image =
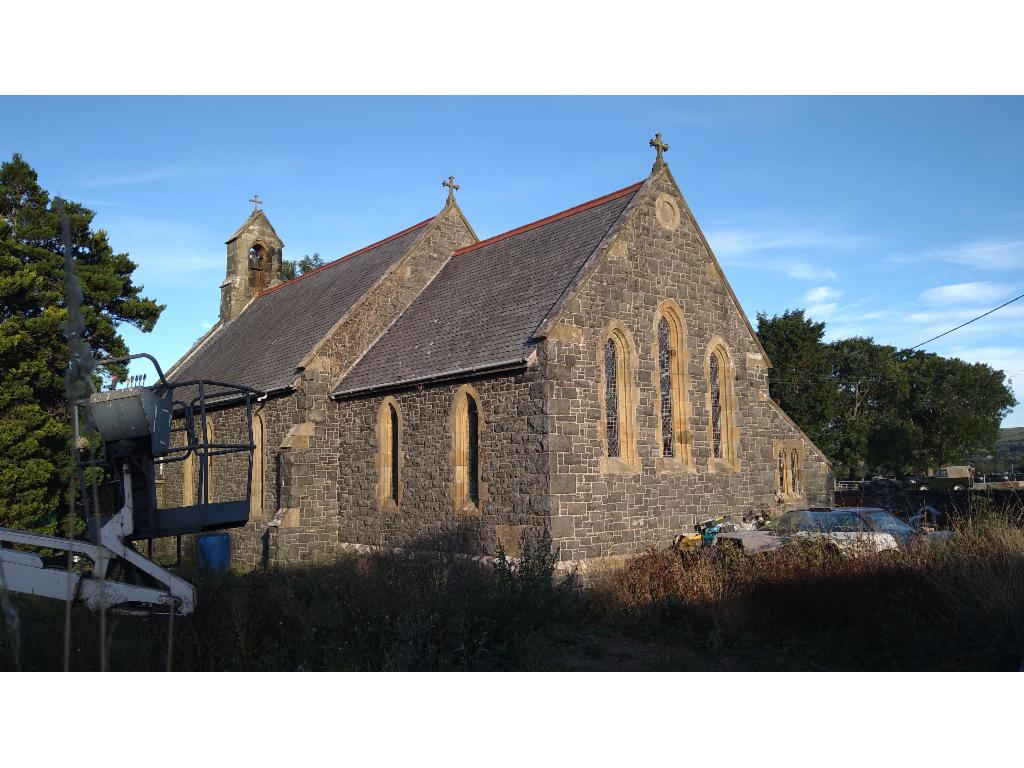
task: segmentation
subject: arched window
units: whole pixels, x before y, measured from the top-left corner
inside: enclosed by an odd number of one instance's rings
[[[785,451],[780,451],[778,455],[778,476],[779,492],[783,495],[787,495],[787,488],[785,466],[786,468],[785,459]]]
[[[252,474],[250,493],[250,519],[257,520],[264,520],[263,492],[264,486],[264,426],[262,414],[255,414],[252,420],[253,445]]]
[[[599,369],[602,377],[600,392],[602,411],[602,433],[605,449],[605,457],[614,461],[606,464],[606,469],[618,471],[636,469],[636,443],[633,345],[626,329],[619,323],[613,322],[603,339],[600,349]]]
[[[723,445],[721,395],[721,366],[720,357],[717,351],[711,353],[710,364],[709,362],[711,402],[710,414],[712,434],[712,457],[717,458],[723,458]]]
[[[395,398],[389,397],[382,402],[378,414],[377,428],[378,448],[378,502],[380,507],[391,506],[397,507],[400,503],[402,490],[401,475],[402,458],[401,445],[401,423],[400,406]]]
[[[727,349],[721,339],[715,338],[710,345],[705,364],[705,370],[708,384],[706,405],[708,417],[708,439],[711,461],[735,469],[738,465],[738,430],[736,424],[736,413],[733,366]]]
[[[657,396],[658,420],[658,442],[662,458],[687,465],[692,461],[691,434],[689,430],[688,367],[685,326],[680,308],[674,301],[668,300],[661,305],[656,315],[655,333],[658,365],[654,383]]]
[[[484,487],[481,481],[481,435],[483,422],[479,398],[474,388],[469,385],[463,385],[456,393],[453,403],[451,423],[452,433],[452,448],[451,461],[453,468],[452,499],[455,512],[474,513],[479,512],[482,500],[485,496]]]
[[[203,435],[199,434],[199,442],[204,451],[203,455],[200,460],[200,468],[205,460],[205,480],[206,492],[201,491],[204,483],[200,482],[199,502],[215,502],[214,492],[216,488],[215,481],[217,460],[211,455],[216,449],[209,447],[216,443],[215,429],[212,419],[207,414],[206,421],[205,445],[203,445]]]
[[[196,504],[195,493],[196,486],[195,469],[195,453],[189,453],[181,463],[182,469],[182,506],[192,506]]]
[[[267,278],[269,271],[269,258],[267,249],[261,243],[254,243],[250,248],[248,254],[248,262],[249,268],[252,274],[252,285],[257,292],[264,290],[267,286]]]
[[[794,496],[799,495],[801,491],[799,454],[796,449],[792,449],[790,456],[791,465],[790,480],[792,492]]]
[[[605,366],[605,416],[607,447],[607,456],[612,457],[620,457],[619,412],[619,394],[618,371],[619,355],[615,341],[609,337],[605,344],[604,358]]]

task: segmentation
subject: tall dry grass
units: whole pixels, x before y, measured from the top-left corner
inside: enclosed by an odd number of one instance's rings
[[[592,599],[599,603],[607,620],[622,623],[623,618],[649,638],[669,639],[664,664],[673,666],[672,641],[703,645],[710,638],[746,668],[917,669],[1016,669],[1024,659],[1024,530],[1006,516],[988,515],[959,521],[955,536],[945,541],[923,542],[909,550],[844,556],[825,541],[806,541],[753,557],[722,548],[677,552],[651,549],[596,587]]]
[[[174,622],[174,668],[200,670],[435,670],[564,669],[1018,669],[1024,656],[1024,534],[1017,521],[989,509],[962,518],[954,538],[904,551],[845,557],[823,542],[808,542],[751,558],[724,548],[683,552],[649,550],[584,590],[557,574],[550,541],[531,545],[521,564],[502,559],[492,568],[459,558],[411,558],[387,554],[350,557],[328,567],[200,577],[197,614]],[[63,605],[16,596],[22,627],[21,665],[26,669],[60,669],[62,660]],[[112,669],[165,669],[168,620],[120,617],[111,619],[110,657]],[[73,624],[72,669],[94,669],[98,666],[97,617],[76,608]],[[13,656],[6,632],[0,632],[0,669],[13,669]]]

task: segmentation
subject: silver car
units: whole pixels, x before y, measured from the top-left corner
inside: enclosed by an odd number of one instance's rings
[[[947,531],[919,532],[884,509],[843,507],[826,510],[799,510],[786,513],[771,523],[767,529],[721,533],[716,538],[716,546],[720,539],[736,543],[746,552],[753,554],[774,549],[790,541],[824,539],[832,543],[841,551],[848,554],[875,553],[887,550],[907,550],[923,542],[947,538],[953,533]]]

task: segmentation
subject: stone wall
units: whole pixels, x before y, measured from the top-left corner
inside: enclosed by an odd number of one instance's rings
[[[451,415],[458,384],[442,384],[392,394],[401,415],[401,495],[398,506],[381,508],[377,492],[377,418],[384,396],[365,397],[331,404],[324,430],[318,429],[312,444],[317,459],[309,501],[303,504],[297,552],[300,560],[319,557],[318,536],[320,531],[330,531],[339,543],[463,552],[469,554],[494,554],[499,540],[508,552],[517,552],[524,529],[536,534],[546,525],[547,469],[545,462],[541,390],[537,369],[521,373],[471,381],[481,405],[480,452],[481,500],[477,511],[456,510],[451,494],[453,471],[450,459],[452,444]]]
[[[607,251],[562,310],[560,320],[545,341],[541,367],[550,388],[550,462],[556,469],[550,502],[552,532],[563,560],[601,557],[638,551],[649,545],[667,545],[678,532],[691,532],[698,521],[720,514],[827,501],[828,468],[786,418],[767,399],[767,368],[759,347],[669,177],[663,174],[630,216]],[[691,465],[661,458],[658,432],[656,311],[665,299],[676,300],[685,319]],[[602,436],[602,346],[613,320],[626,329],[636,353],[633,379],[637,453],[635,467],[607,461]],[[737,460],[733,467],[711,459],[708,430],[706,359],[710,342],[717,338],[724,342],[731,359],[736,408]],[[805,494],[776,505],[773,441],[782,437],[804,443]],[[661,195],[675,200],[675,221],[671,205],[657,200]],[[663,205],[661,218],[655,206]]]
[[[296,420],[282,447],[280,462],[282,514],[275,544],[279,559],[288,562],[325,561],[333,558],[340,540],[338,498],[341,467],[338,462],[341,434],[349,428],[337,406],[327,398],[342,375],[391,324],[437,273],[455,250],[477,240],[456,204],[448,204],[404,257],[351,308],[307,359],[307,364],[295,383]]]

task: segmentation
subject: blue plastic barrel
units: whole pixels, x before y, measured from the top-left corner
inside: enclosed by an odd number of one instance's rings
[[[230,563],[230,552],[229,535],[222,532],[202,535],[198,537],[197,546],[197,564],[199,568],[215,572],[224,572],[228,570]]]

